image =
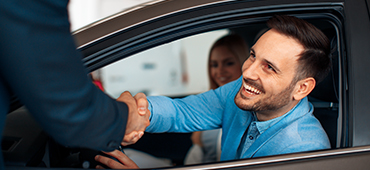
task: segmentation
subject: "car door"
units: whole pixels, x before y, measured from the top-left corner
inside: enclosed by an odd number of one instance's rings
[[[194,89],[190,90],[181,89],[183,73],[195,72],[195,74],[206,75],[206,71],[192,71],[206,66],[206,62],[201,62],[201,57],[192,58],[195,64],[184,64],[181,58],[182,50],[186,41],[195,37],[206,37],[212,35],[210,39],[204,38],[197,39],[191,42],[203,40],[213,41],[217,36],[229,33],[236,33],[243,36],[248,44],[252,45],[260,32],[267,28],[264,24],[270,17],[277,14],[292,15],[307,20],[322,30],[331,40],[333,60],[333,68],[325,83],[321,85],[310,95],[310,101],[315,105],[315,115],[321,122],[331,140],[332,149],[327,150],[227,161],[185,166],[180,162],[170,169],[269,169],[311,169],[315,168],[326,169],[365,169],[370,166],[370,126],[367,122],[370,118],[368,102],[370,93],[367,89],[370,83],[367,76],[370,71],[368,65],[370,59],[369,55],[370,33],[369,11],[367,1],[363,0],[354,0],[350,1],[340,0],[283,0],[279,1],[269,0],[260,1],[252,0],[235,1],[231,0],[199,0],[195,1],[165,0],[150,3],[128,11],[124,11],[78,30],[73,33],[79,50],[84,54],[83,62],[89,71],[101,71],[110,87],[105,89],[113,98],[119,91],[128,90],[138,92],[143,91],[150,95],[166,95],[172,97],[182,97],[192,94],[199,93],[208,89],[207,81],[204,76],[186,83],[193,83]],[[137,79],[154,79],[148,82],[135,82],[127,77],[137,72],[143,72]],[[159,48],[170,51],[177,50],[174,54],[166,57],[161,53],[154,52]],[[177,146],[182,149],[179,159],[183,159],[189,146]],[[159,90],[150,87],[156,80],[160,80],[158,88],[168,86]],[[152,150],[159,146],[148,146],[154,153],[163,152],[159,150]],[[114,67],[125,74],[113,74]],[[186,136],[181,136],[178,140],[185,140]],[[129,63],[122,66],[117,63]],[[129,83],[121,86],[120,82]],[[204,63],[202,67],[196,63]],[[141,84],[150,84],[142,87]],[[181,152],[177,149],[175,153]]]
[[[95,30],[104,30],[104,23],[76,33],[75,35],[80,45],[80,49],[85,55],[84,62],[92,70],[125,57],[130,57],[134,54],[147,49],[188,37],[218,30],[226,30],[243,35],[248,43],[253,44],[252,35],[256,35],[263,28],[262,24],[271,16],[277,14],[293,15],[308,20],[325,32],[332,42],[333,54],[333,69],[329,76],[330,89],[322,93],[323,89],[318,86],[318,92],[314,92],[310,97],[318,100],[311,100],[317,111],[316,115],[321,121],[331,140],[333,150],[319,152],[305,153],[303,157],[310,157],[310,160],[314,159],[318,162],[330,160],[334,157],[341,157],[341,159],[352,159],[352,154],[342,152],[365,152],[364,157],[368,151],[368,147],[356,147],[370,144],[369,132],[364,130],[368,125],[364,122],[370,118],[366,112],[365,95],[358,94],[369,84],[361,74],[366,74],[370,71],[360,66],[367,62],[364,56],[369,55],[364,53],[363,45],[369,40],[362,37],[368,37],[368,11],[365,7],[366,1],[299,1],[220,1],[174,2],[165,1],[157,4],[167,10],[159,12],[155,6],[149,6],[132,13],[142,17],[146,17],[145,21],[126,23],[124,21],[130,20],[123,15],[114,19],[121,24],[114,24],[119,29],[105,29],[106,32],[94,38],[83,34]],[[232,167],[238,164],[251,165],[256,166],[255,159],[224,163]],[[305,163],[306,159],[300,159],[300,154],[285,155],[282,160],[299,160]],[[316,93],[335,96],[332,99],[324,98]],[[274,162],[279,158],[264,158],[262,159]],[[365,26],[357,27],[353,26],[361,22]],[[288,161],[283,163],[287,165],[292,163]],[[106,23],[113,24],[112,19]],[[324,109],[323,113],[319,113],[320,109]],[[360,2],[365,8],[359,7]],[[137,21],[145,19],[139,17]],[[222,162],[216,166],[223,166]],[[147,15],[139,15],[140,12]],[[264,168],[267,166],[258,164]],[[112,32],[108,36],[107,32]],[[357,42],[355,46],[352,42]]]

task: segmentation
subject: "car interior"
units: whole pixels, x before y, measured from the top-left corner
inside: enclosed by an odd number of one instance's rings
[[[310,102],[314,105],[315,109],[314,114],[319,120],[327,133],[331,143],[332,148],[337,148],[338,118],[338,111],[339,101],[338,92],[339,88],[338,86],[339,82],[338,53],[336,33],[334,26],[329,22],[313,20],[311,22],[317,26],[328,36],[331,41],[332,51],[332,69],[326,78],[316,86],[309,96]],[[182,165],[187,152],[191,145],[190,133],[175,133],[153,134],[148,133],[137,143],[127,147],[146,152],[157,157],[163,157],[171,159],[175,165]],[[228,29],[230,34],[237,34],[242,36],[248,44],[253,44],[267,29],[265,24],[252,24],[247,26],[237,27]],[[179,97],[186,97],[184,96],[176,96]]]
[[[83,162],[88,161],[92,162],[90,167],[93,167],[93,156],[100,152],[82,148],[71,148],[60,145],[45,133],[42,130],[30,115],[25,107],[20,107],[7,115],[6,124],[4,131],[2,145],[2,150],[6,165],[33,167],[62,167],[81,168]],[[306,19],[324,32],[331,41],[332,51],[332,68],[325,80],[318,84],[308,97],[310,101],[314,106],[314,114],[318,119],[327,133],[331,143],[331,148],[336,148],[340,147],[341,138],[340,133],[341,129],[340,88],[340,74],[341,67],[340,44],[341,37],[336,24],[326,18],[320,19],[308,17]],[[146,133],[137,143],[126,147],[142,151],[157,157],[166,158],[171,160],[174,166],[180,166],[184,165],[184,159],[188,151],[192,144],[190,139],[191,133],[168,133],[156,134]],[[222,29],[227,29],[230,33],[237,34],[243,37],[247,44],[253,44],[263,32],[267,30],[267,26],[263,22],[259,21],[241,25],[224,28]],[[189,94],[180,95],[170,97],[177,98],[184,97]]]

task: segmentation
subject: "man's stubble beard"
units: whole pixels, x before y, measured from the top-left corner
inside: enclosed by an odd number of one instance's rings
[[[241,109],[247,111],[252,111],[256,112],[263,111],[272,111],[277,110],[287,105],[292,99],[291,95],[294,88],[295,83],[292,82],[288,87],[279,93],[275,95],[273,94],[264,98],[259,100],[253,104],[251,105],[247,105],[242,102],[245,100],[249,100],[242,97],[244,96],[240,93],[243,89],[242,86],[234,99],[235,104]]]

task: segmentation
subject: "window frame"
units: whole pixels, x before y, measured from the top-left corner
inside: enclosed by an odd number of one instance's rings
[[[78,48],[84,55],[83,61],[86,67],[91,71],[95,70],[116,61],[153,47],[155,47],[185,37],[205,32],[224,28],[252,23],[258,23],[266,22],[271,15],[278,14],[286,14],[305,19],[325,19],[333,23],[337,30],[337,42],[340,62],[340,106],[339,106],[341,118],[340,128],[338,134],[339,147],[350,147],[349,128],[350,125],[348,115],[348,92],[346,88],[347,82],[347,72],[346,68],[347,62],[346,55],[340,56],[344,53],[345,45],[343,27],[343,3],[308,3],[263,5],[262,7],[257,7],[260,2],[239,1],[237,2],[227,2],[226,7],[219,4],[207,6],[203,6],[198,9],[192,9],[157,18],[135,26],[115,32],[106,37],[99,39],[88,44],[84,44]],[[297,153],[313,158],[320,158],[320,152],[315,151],[307,153]],[[250,160],[239,160],[237,161],[250,162]],[[267,157],[266,159],[274,160],[274,158]],[[288,155],[278,155],[284,157]],[[256,164],[252,163],[254,166],[261,163]]]

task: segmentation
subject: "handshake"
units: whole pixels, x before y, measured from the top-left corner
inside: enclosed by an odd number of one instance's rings
[[[126,91],[125,90],[117,99],[117,101],[124,102],[128,107],[128,112],[129,110],[128,116],[125,133],[125,135],[122,142],[121,141],[121,145],[125,146],[133,144],[137,142],[143,135],[146,128],[147,127],[148,127],[150,123],[149,118],[151,113],[148,109],[148,102],[146,98],[146,95],[142,93],[139,93],[134,96],[132,96],[130,92]]]
[[[139,93],[132,97],[131,92],[125,91],[117,99],[117,101],[126,103],[128,107],[128,116],[125,133],[124,137],[121,143],[122,147],[136,143],[143,135],[146,128],[150,123],[149,119],[150,115],[150,111],[148,109],[148,102],[145,94]],[[116,169],[135,169],[140,168],[132,160],[121,151],[115,150],[111,152],[102,152],[109,156],[96,155],[94,160],[102,164],[95,167],[98,169],[104,169],[103,165],[109,168]]]

